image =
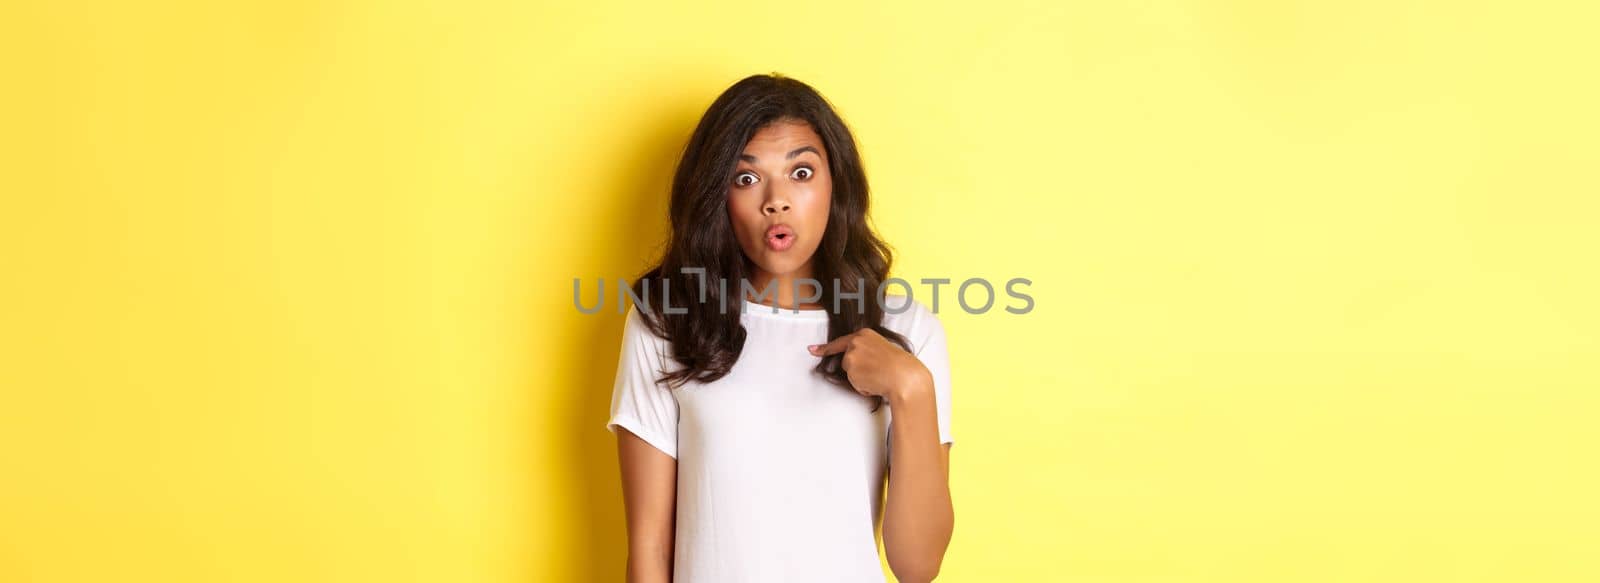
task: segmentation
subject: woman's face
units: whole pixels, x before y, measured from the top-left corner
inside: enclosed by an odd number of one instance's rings
[[[757,267],[753,285],[760,286],[773,277],[812,278],[812,257],[819,245],[828,223],[832,188],[827,155],[821,137],[805,122],[779,121],[757,131],[743,150],[728,191],[728,207],[734,231],[744,253]]]

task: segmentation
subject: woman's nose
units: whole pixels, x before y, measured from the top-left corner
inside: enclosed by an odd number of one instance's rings
[[[765,202],[763,206],[763,215],[772,215],[782,212],[786,212],[790,209],[790,205],[786,199],[773,199]]]

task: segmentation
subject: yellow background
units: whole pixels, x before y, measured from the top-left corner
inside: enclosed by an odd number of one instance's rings
[[[678,149],[713,96],[745,74],[781,71],[819,87],[857,131],[876,196],[875,222],[899,252],[898,277],[1030,277],[1037,308],[1027,316],[942,309],[955,365],[953,488],[959,518],[941,581],[1597,581],[1600,395],[1600,171],[1597,11],[1590,3],[1261,2],[721,3],[213,2],[22,2],[0,8],[0,254],[0,581],[621,581],[624,535],[613,438],[603,429],[622,316],[581,316],[572,306],[572,279],[631,277],[644,267],[663,231],[666,187]]]

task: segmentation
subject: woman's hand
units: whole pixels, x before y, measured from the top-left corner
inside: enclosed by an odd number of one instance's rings
[[[931,391],[933,382],[931,373],[917,357],[886,339],[872,329],[864,327],[853,333],[842,336],[824,344],[807,346],[810,353],[819,357],[843,352],[842,365],[853,388],[864,396],[878,396],[894,400],[916,391]]]

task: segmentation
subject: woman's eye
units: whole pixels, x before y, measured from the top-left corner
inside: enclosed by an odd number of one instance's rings
[[[753,185],[760,180],[752,173],[748,172],[744,172],[737,175],[734,180],[736,185],[741,187]]]
[[[794,178],[798,180],[806,180],[813,176],[813,170],[808,167],[799,167],[794,170],[791,175]]]

